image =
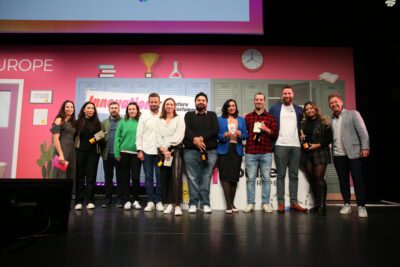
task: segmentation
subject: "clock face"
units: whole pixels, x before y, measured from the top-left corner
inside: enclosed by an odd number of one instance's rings
[[[251,48],[243,51],[241,59],[242,63],[242,64],[246,70],[252,71],[256,71],[260,70],[263,65],[263,57],[262,53],[259,50]]]

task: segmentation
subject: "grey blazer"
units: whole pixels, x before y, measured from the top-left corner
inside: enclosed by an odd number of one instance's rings
[[[359,158],[362,150],[370,150],[369,137],[368,132],[363,119],[358,111],[354,110],[349,110],[343,109],[342,114],[342,121],[340,137],[341,135],[341,141],[344,147],[347,154],[348,158],[353,159]]]

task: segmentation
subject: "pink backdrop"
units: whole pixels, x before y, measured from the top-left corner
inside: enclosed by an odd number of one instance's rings
[[[355,92],[352,48],[315,48],[293,47],[256,47],[263,53],[265,61],[263,68],[258,72],[253,73],[245,71],[240,62],[241,52],[248,47],[234,46],[31,46],[0,46],[0,79],[24,79],[23,109],[21,118],[20,139],[18,158],[17,178],[30,178],[41,177],[40,168],[35,164],[40,155],[39,144],[45,139],[50,142],[50,135],[49,128],[62,102],[66,99],[75,100],[75,84],[77,78],[95,78],[99,72],[97,68],[97,64],[114,64],[116,71],[115,78],[143,78],[145,69],[139,58],[139,54],[145,52],[154,52],[160,54],[160,58],[154,69],[155,78],[168,78],[173,66],[173,61],[177,60],[180,64],[179,69],[184,78],[252,79],[264,79],[317,80],[320,73],[328,71],[339,75],[341,80],[345,80],[346,104],[348,108],[355,108]],[[32,61],[36,59],[51,59],[46,72],[43,68],[25,71],[29,64],[26,60],[22,65],[22,70],[4,67],[4,62],[11,59],[19,61],[28,59]],[[53,104],[29,104],[30,90],[53,90]],[[32,126],[34,108],[42,108],[49,109],[49,126]]]

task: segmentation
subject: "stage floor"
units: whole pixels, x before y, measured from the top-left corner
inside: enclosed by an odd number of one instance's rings
[[[1,267],[31,266],[51,267],[70,266],[106,266],[110,267],[137,266],[321,266],[396,266],[398,262],[400,244],[400,207],[368,207],[369,218],[365,219],[358,218],[355,206],[352,215],[340,215],[338,206],[328,206],[328,216],[324,217],[313,214],[305,214],[294,212],[268,214],[258,211],[248,214],[241,212],[227,216],[224,211],[215,211],[211,214],[189,214],[186,210],[181,217],[163,214],[159,212],[130,211],[114,208],[77,211],[71,209],[68,234],[62,235],[44,235],[29,241],[20,241],[1,253]]]

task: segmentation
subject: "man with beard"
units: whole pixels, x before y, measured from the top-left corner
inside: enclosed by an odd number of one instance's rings
[[[218,119],[215,112],[206,110],[208,101],[207,95],[200,91],[195,97],[195,102],[196,110],[185,113],[185,122],[186,126],[184,143],[185,147],[184,154],[184,159],[188,178],[189,192],[189,213],[196,213],[199,204],[205,213],[211,213],[209,198],[210,183],[211,175],[217,159],[217,137],[219,129]]]
[[[289,168],[289,183],[290,205],[290,209],[301,212],[307,212],[307,210],[301,207],[298,203],[297,195],[298,189],[298,174],[300,163],[301,152],[299,134],[301,119],[302,121],[302,107],[293,104],[294,91],[291,86],[287,85],[282,88],[281,102],[277,103],[270,108],[270,112],[274,117],[277,122],[278,130],[278,138],[275,145],[274,152],[274,156],[277,172],[277,185],[278,213],[285,213],[285,185],[286,169]]]
[[[340,189],[344,202],[344,206],[340,209],[340,214],[346,215],[351,214],[350,197],[351,197],[350,186],[350,172],[353,181],[358,209],[358,216],[362,218],[369,217],[365,206],[366,200],[365,183],[363,177],[364,159],[368,157],[370,152],[369,137],[364,121],[358,111],[344,109],[342,97],[338,94],[332,94],[328,96],[329,106],[333,112],[332,119],[333,141],[333,162],[339,178]]]
[[[272,208],[270,204],[270,173],[272,162],[272,145],[277,136],[277,130],[276,121],[272,115],[265,110],[265,95],[261,92],[255,94],[254,99],[254,104],[255,108],[253,112],[247,114],[245,118],[246,124],[249,134],[245,150],[246,152],[245,158],[247,182],[247,206],[244,210],[244,212],[252,212],[255,205],[255,180],[257,175],[258,169],[260,169],[262,188],[262,207],[265,213],[272,213]]]
[[[145,188],[148,201],[144,211],[152,211],[156,208],[160,212],[164,210],[163,204],[161,201],[161,195],[160,172],[158,165],[159,159],[155,138],[156,125],[159,121],[160,96],[156,93],[151,93],[148,98],[150,112],[145,112],[140,116],[138,126],[137,128],[136,143],[138,154],[138,159],[144,162],[143,163],[145,178]],[[154,169],[156,174],[156,193],[154,196]]]
[[[114,169],[118,170],[117,171],[117,201],[116,206],[122,208],[121,199],[121,191],[119,187],[120,185],[119,181],[118,168],[115,166],[118,164],[115,158],[114,153],[114,145],[115,135],[116,129],[121,118],[119,114],[120,108],[118,102],[111,102],[109,105],[109,112],[110,116],[106,119],[102,121],[102,129],[106,134],[104,141],[101,148],[101,155],[103,160],[103,164],[105,183],[105,201],[102,206],[104,208],[109,208],[112,204],[113,180],[114,173]]]

